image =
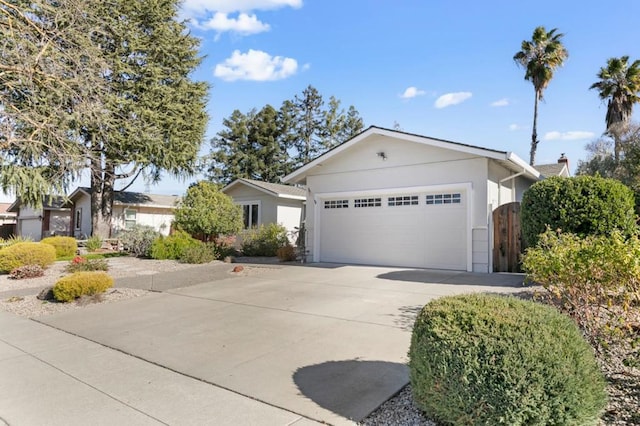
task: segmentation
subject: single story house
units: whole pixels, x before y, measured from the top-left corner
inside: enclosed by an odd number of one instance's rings
[[[12,203],[0,203],[0,238],[8,238],[16,234],[16,212],[9,212],[8,209]]]
[[[16,214],[16,226],[15,231],[16,235],[21,237],[30,238],[34,241],[39,241],[43,238],[54,235],[62,235],[66,236],[70,235],[70,228],[71,210],[66,203],[66,199],[61,196],[52,196],[43,198],[43,205],[41,209],[37,209],[22,203],[19,198],[8,207],[7,212],[11,212]]]
[[[169,234],[174,217],[174,213],[179,197],[174,195],[159,195],[135,192],[121,191],[115,191],[114,196],[111,236],[115,237],[119,231],[134,225],[141,225],[150,226],[164,235]],[[72,235],[78,238],[83,239],[91,235],[92,231],[91,212],[91,189],[87,187],[79,187],[69,195],[69,205],[71,205],[72,229]]]
[[[276,223],[282,225],[291,233],[300,226],[304,215],[304,205],[306,198],[306,190],[294,186],[263,182],[255,180],[242,178],[235,180],[223,188],[222,192],[231,197],[235,203],[243,207],[244,228],[247,229],[259,226],[263,224]]]
[[[283,182],[290,184],[305,185],[307,202],[306,217],[306,247],[310,261],[443,269],[480,272],[492,272],[492,212],[497,206],[521,200],[523,192],[533,183],[545,176],[513,153],[491,149],[372,126],[359,134],[284,177]]]

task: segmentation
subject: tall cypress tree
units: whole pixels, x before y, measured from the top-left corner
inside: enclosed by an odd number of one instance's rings
[[[105,103],[107,114],[105,122],[110,128],[106,136],[93,127],[85,128],[85,141],[93,154],[90,165],[91,173],[91,197],[93,232],[99,235],[108,235],[112,213],[114,185],[117,180],[125,179],[130,182],[143,172],[156,182],[164,170],[176,175],[194,172],[207,120],[205,108],[208,87],[205,83],[192,81],[189,75],[202,61],[198,56],[199,41],[187,33],[185,24],[177,21],[178,0],[114,0],[103,3],[100,9],[102,18],[102,35],[97,39],[110,70],[105,76],[111,93]]]

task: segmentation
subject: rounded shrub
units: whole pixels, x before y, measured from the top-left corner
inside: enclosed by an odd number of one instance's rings
[[[187,233],[183,231],[176,231],[175,233],[167,237],[161,236],[154,240],[151,247],[151,258],[160,260],[171,259],[177,260],[180,259],[186,249],[199,246],[201,242],[193,238]]]
[[[56,300],[60,302],[68,302],[76,299],[84,295],[92,295],[101,293],[113,286],[114,279],[105,272],[99,271],[85,271],[83,272],[77,272],[67,276],[63,277],[57,281],[53,287],[53,293]]]
[[[261,225],[257,228],[247,230],[242,233],[242,251],[245,256],[276,256],[279,248],[286,246],[289,242],[287,238],[287,232],[284,226],[273,223],[266,225]]]
[[[583,338],[575,323],[549,306],[508,297],[478,294],[440,298],[426,305],[416,318],[409,354],[410,379],[416,404],[435,420],[444,424],[461,425],[594,425],[606,406],[605,382],[596,362],[592,349]]]
[[[39,242],[51,245],[55,248],[56,252],[56,257],[59,258],[73,256],[77,253],[78,248],[76,239],[72,237],[60,236],[46,237]]]
[[[120,231],[117,236],[121,243],[125,251],[139,257],[147,257],[151,255],[151,249],[153,242],[162,235],[153,228],[153,227],[141,225],[135,225],[130,229]]]
[[[37,265],[43,268],[50,266],[56,259],[56,250],[52,245],[32,242],[20,242],[0,249],[0,273],[7,273],[17,268],[27,265]]]
[[[580,236],[608,234],[616,229],[628,236],[636,233],[636,224],[635,203],[633,191],[617,180],[591,176],[578,176],[569,178],[553,177],[535,183],[524,193],[521,205],[521,219],[523,236],[528,247],[536,245],[540,235],[549,227],[553,230],[560,230]]]

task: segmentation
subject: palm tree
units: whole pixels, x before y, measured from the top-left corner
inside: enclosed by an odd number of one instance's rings
[[[524,40],[521,46],[521,50],[515,54],[513,58],[515,62],[526,69],[525,75],[525,79],[531,81],[534,87],[535,93],[534,113],[530,157],[530,164],[534,165],[536,150],[539,142],[537,138],[537,125],[538,105],[539,101],[543,99],[543,93],[553,76],[555,69],[563,65],[564,61],[568,57],[568,53],[561,40],[564,34],[557,32],[557,27],[547,32],[543,25],[534,29],[532,40]]]
[[[606,131],[614,140],[614,159],[618,161],[621,148],[620,137],[628,128],[634,104],[640,102],[640,59],[630,64],[628,55],[620,58],[610,58],[607,62],[607,66],[601,68],[597,76],[600,80],[590,86],[590,89],[597,89],[602,100],[607,100]]]

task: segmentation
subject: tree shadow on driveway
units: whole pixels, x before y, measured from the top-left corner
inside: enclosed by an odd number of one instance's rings
[[[300,368],[293,374],[293,379],[301,394],[327,410],[354,421],[360,421],[403,388],[408,382],[408,368],[404,364],[381,361],[363,361],[355,359],[342,361],[330,361]]]
[[[435,270],[409,269],[389,272],[377,275],[377,278],[398,281],[412,282],[430,284],[465,285],[472,286],[495,287],[524,287],[525,274],[495,273],[491,274],[479,273],[469,273],[453,271]]]

